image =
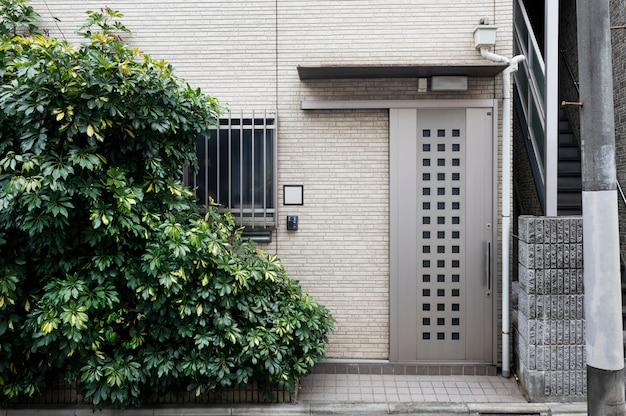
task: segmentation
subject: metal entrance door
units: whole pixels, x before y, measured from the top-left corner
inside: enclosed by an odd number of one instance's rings
[[[395,361],[437,361],[492,362],[493,334],[493,200],[493,121],[491,108],[454,108],[450,109],[390,109],[391,247],[391,344],[390,360]]]

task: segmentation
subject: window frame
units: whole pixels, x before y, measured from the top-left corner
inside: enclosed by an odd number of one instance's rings
[[[275,113],[266,111],[249,113],[227,113],[219,117],[218,125],[209,126],[209,132],[215,132],[216,145],[215,150],[217,156],[214,160],[208,144],[212,137],[199,135],[197,149],[199,164],[199,172],[193,172],[189,169],[184,169],[183,177],[185,184],[191,187],[199,198],[198,204],[204,206],[208,204],[210,196],[219,205],[222,212],[229,210],[238,224],[252,230],[276,229],[277,223],[277,208],[278,204],[277,179],[277,118]],[[255,197],[258,191],[253,188],[258,180],[256,170],[260,169],[263,185],[261,202]],[[259,154],[255,153],[255,143],[259,137],[262,144],[261,156],[262,168],[255,164],[255,159],[259,159]],[[238,155],[233,152],[234,142],[238,141]],[[215,186],[215,194],[211,195],[210,179]],[[236,201],[235,190],[241,190],[239,196]],[[225,140],[228,149],[220,149]],[[228,177],[225,181],[222,177],[225,170]],[[222,189],[225,183],[229,186],[226,192]],[[235,174],[232,169],[236,166],[240,169]],[[205,187],[204,192],[197,191],[200,186]],[[244,201],[244,194],[247,194],[249,201]],[[249,164],[241,162],[249,159]],[[216,177],[210,175],[211,169]],[[246,179],[249,186],[244,187]],[[201,140],[205,144],[200,148]],[[240,182],[235,183],[237,176]],[[255,135],[261,132],[260,137]],[[244,144],[247,139],[250,143]],[[210,167],[214,162],[214,168]],[[224,163],[228,164],[225,168]]]

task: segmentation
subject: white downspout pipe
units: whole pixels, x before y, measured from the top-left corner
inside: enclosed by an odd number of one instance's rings
[[[502,226],[501,230],[502,250],[502,377],[510,377],[510,369],[509,365],[510,357],[510,254],[511,219],[512,202],[511,181],[512,177],[511,158],[512,137],[511,132],[511,76],[518,68],[518,64],[525,59],[524,55],[518,55],[510,59],[491,52],[485,47],[481,47],[480,52],[482,57],[495,62],[505,63],[509,65],[503,72],[502,133],[502,195],[501,204]]]

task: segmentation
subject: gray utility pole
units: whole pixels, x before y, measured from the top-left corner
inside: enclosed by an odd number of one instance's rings
[[[609,0],[577,0],[578,48],[581,109],[582,180],[585,312],[586,327],[587,387],[588,414],[593,416],[626,415],[623,372],[624,366],[623,339],[621,316],[621,289],[619,259],[619,238],[616,173],[611,40],[610,33]]]

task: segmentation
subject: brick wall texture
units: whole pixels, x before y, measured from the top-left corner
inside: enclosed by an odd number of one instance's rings
[[[626,186],[626,31],[623,29],[613,29],[611,33],[613,68],[615,131],[616,148],[615,146],[617,178],[623,190]],[[611,24],[619,27],[623,26],[626,19],[626,0],[610,0]],[[626,202],[621,197],[618,203],[619,211],[620,241],[622,259],[626,258]]]
[[[233,111],[270,110],[278,113],[278,156],[279,222],[268,250],[279,254],[291,277],[300,281],[304,289],[330,308],[338,322],[326,352],[330,358],[387,359],[389,354],[389,154],[388,111],[356,110],[301,111],[299,102],[307,100],[500,98],[500,78],[470,78],[468,91],[457,93],[417,93],[417,79],[298,80],[297,65],[489,65],[473,48],[473,30],[484,15],[499,27],[495,53],[512,56],[512,2],[500,0],[458,0],[452,3],[435,0],[283,0],[223,1],[212,0],[126,1],[112,0],[105,4],[126,14],[123,21],[133,34],[124,39],[155,57],[169,61],[188,82],[219,98]],[[39,12],[51,36],[63,36],[71,41],[79,41],[73,33],[84,20],[83,9],[103,7],[104,3],[91,0],[35,0],[31,3]],[[287,207],[281,205],[283,184],[304,185],[304,205]],[[299,232],[285,231],[285,217],[289,214],[299,215]]]
[[[513,283],[513,314],[515,369],[530,400],[539,402],[554,401],[574,401],[585,400],[586,390],[586,368],[584,331],[582,217],[544,217],[520,216],[519,221],[519,281]]]

